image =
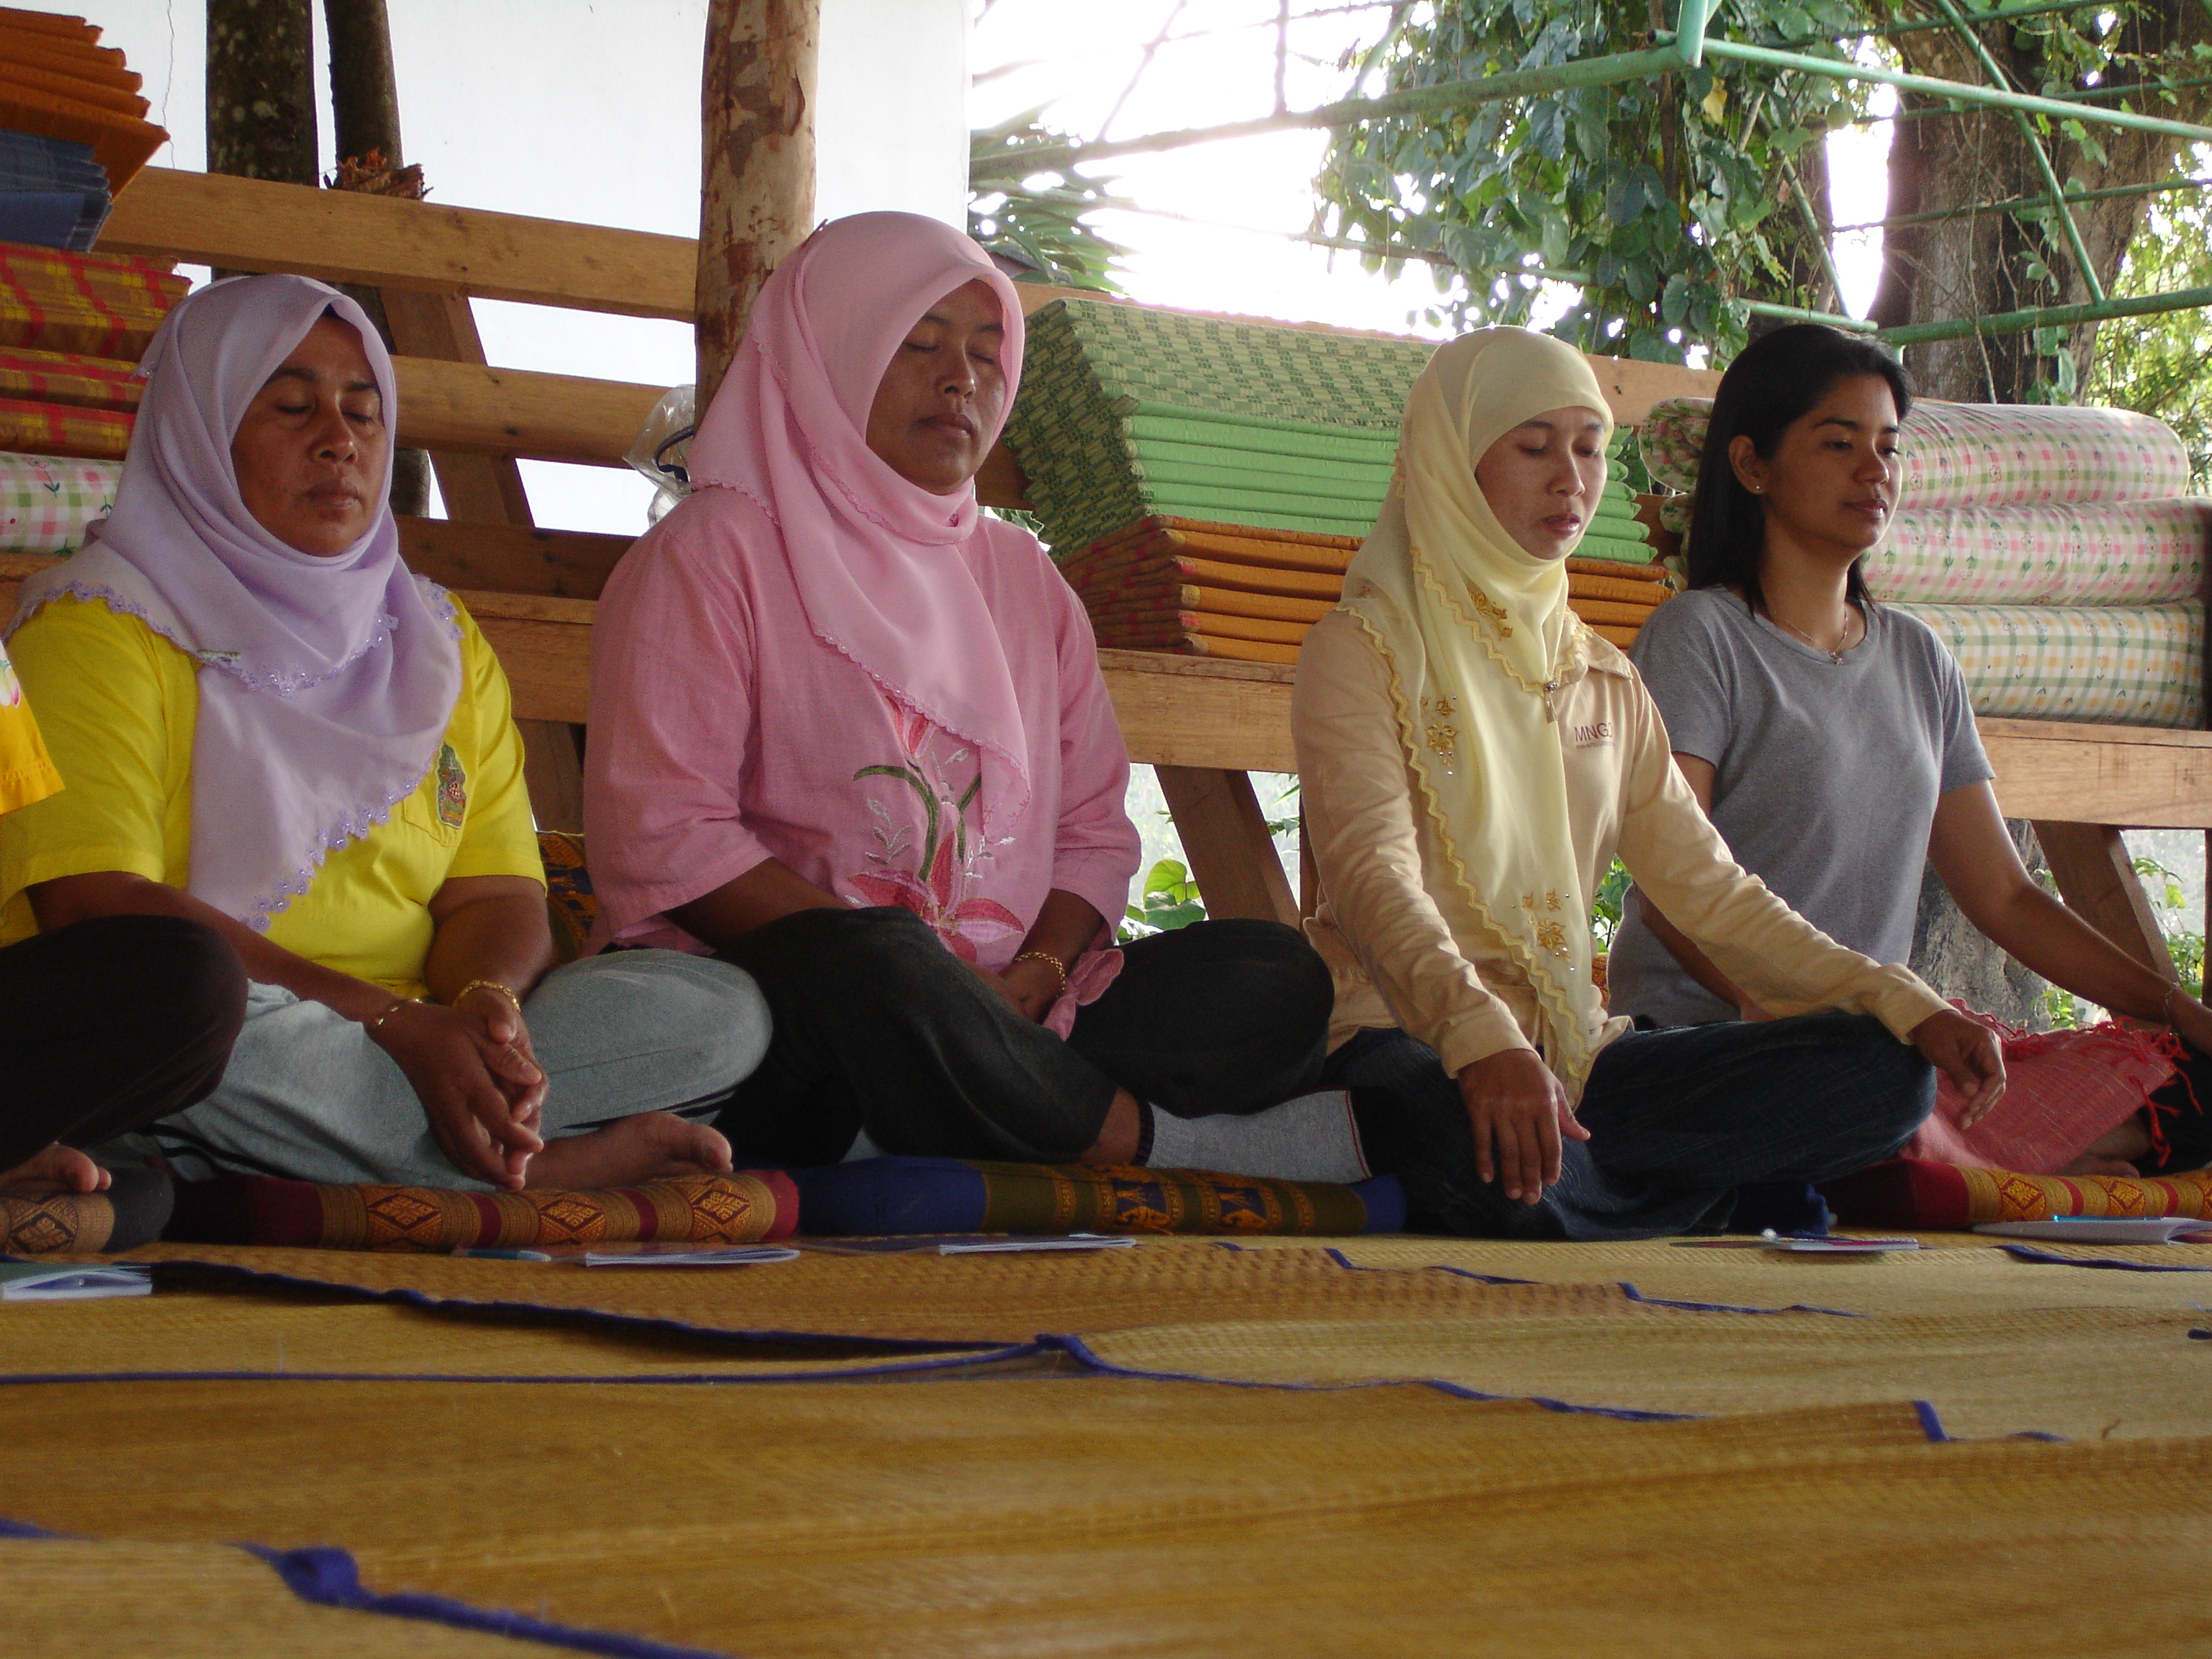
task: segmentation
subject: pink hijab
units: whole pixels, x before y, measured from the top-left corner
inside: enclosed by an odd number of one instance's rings
[[[326,311],[356,329],[379,387],[387,431],[396,429],[397,404],[391,363],[377,331],[351,298],[313,279],[279,274],[228,280],[195,292],[175,307],[154,338],[139,372],[149,378],[111,514],[65,563],[25,582],[15,625],[62,596],[100,599],[199,660],[189,892],[257,929],[306,890],[325,854],[364,835],[421,784],[435,758],[462,684],[456,623],[444,590],[412,576],[399,560],[397,526],[384,499],[389,472],[374,482],[380,509],[363,538],[337,556],[313,556],[285,544],[252,516],[240,498],[229,448],[247,404]]]
[[[688,466],[693,487],[727,488],[748,497],[778,528],[808,626],[817,638],[855,663],[893,699],[978,747],[987,775],[980,804],[989,834],[1004,836],[1019,819],[1029,799],[1024,720],[991,614],[960,550],[975,531],[980,511],[972,485],[952,495],[936,495],[904,479],[868,448],[864,432],[877,388],[896,348],[931,306],[969,281],[984,280],[998,295],[1005,331],[1001,356],[1010,410],[1018,383],[1024,335],[1017,291],[972,240],[933,219],[895,211],[853,216],[823,225],[773,272],[756,301],[744,337],[690,447]]]

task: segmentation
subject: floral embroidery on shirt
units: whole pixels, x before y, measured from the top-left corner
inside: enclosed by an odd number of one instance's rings
[[[1421,700],[1422,714],[1429,719],[1424,734],[1428,748],[1441,758],[1449,758],[1455,751],[1459,736],[1457,726],[1449,723],[1458,713],[1456,701],[1447,696]]]
[[[466,773],[456,752],[450,744],[442,744],[435,768],[438,783],[438,812],[441,822],[448,827],[459,828],[464,824],[467,805]]]
[[[1539,949],[1561,959],[1568,956],[1567,936],[1563,923],[1552,918],[1566,908],[1559,893],[1553,889],[1540,896],[1532,890],[1522,895],[1521,908],[1527,915],[1532,937]]]
[[[878,849],[868,855],[880,870],[848,875],[847,881],[871,904],[904,907],[923,919],[961,960],[975,962],[980,945],[1025,932],[1024,921],[1002,902],[969,892],[977,881],[979,867],[989,857],[978,830],[971,831],[968,814],[975,807],[981,784],[981,759],[965,745],[940,758],[935,753],[941,733],[927,718],[886,699],[902,756],[902,763],[865,766],[854,774],[854,781],[877,776],[897,779],[913,791],[922,812],[922,840],[914,850],[912,824],[895,824],[893,812],[879,799],[869,799]],[[972,761],[975,773],[956,796],[945,773]]]

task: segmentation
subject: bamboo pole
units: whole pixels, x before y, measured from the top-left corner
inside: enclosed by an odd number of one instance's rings
[[[702,198],[697,262],[697,408],[703,413],[741,336],[750,306],[770,270],[810,233],[813,210],[815,156],[813,103],[819,35],[820,0],[710,0],[702,83]]]

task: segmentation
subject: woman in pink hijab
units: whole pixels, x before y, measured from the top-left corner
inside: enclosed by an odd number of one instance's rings
[[[972,480],[1003,425],[1019,380],[1024,325],[1017,292],[973,241],[931,219],[875,212],[826,224],[772,275],[689,453],[693,492],[628,554],[602,597],[595,636],[585,818],[605,939],[717,953],[754,974],[774,1017],[769,1053],[717,1121],[741,1158],[817,1164],[867,1152],[1197,1166],[1243,1173],[1358,1177],[1301,1161],[1308,1118],[1347,1111],[1342,1096],[1296,1099],[1318,1076],[1332,993],[1327,971],[1295,930],[1270,922],[1218,921],[1112,949],[1139,846],[1122,805],[1128,767],[1083,611],[1031,535],[979,510]]]

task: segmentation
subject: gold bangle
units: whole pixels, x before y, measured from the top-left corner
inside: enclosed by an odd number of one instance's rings
[[[511,1002],[519,1015],[522,1011],[521,999],[513,988],[501,982],[484,978],[479,978],[466,983],[450,1000],[447,1006],[455,1006],[471,992],[479,988],[489,988],[501,994]]]
[[[374,1037],[390,1017],[402,1008],[411,1006],[421,999],[396,999],[371,1019],[363,1022],[366,1031]]]
[[[1039,961],[1053,966],[1059,979],[1058,994],[1065,994],[1068,986],[1067,967],[1056,957],[1042,951],[1030,951],[1020,953],[1013,959],[1015,963],[1028,961]]]

